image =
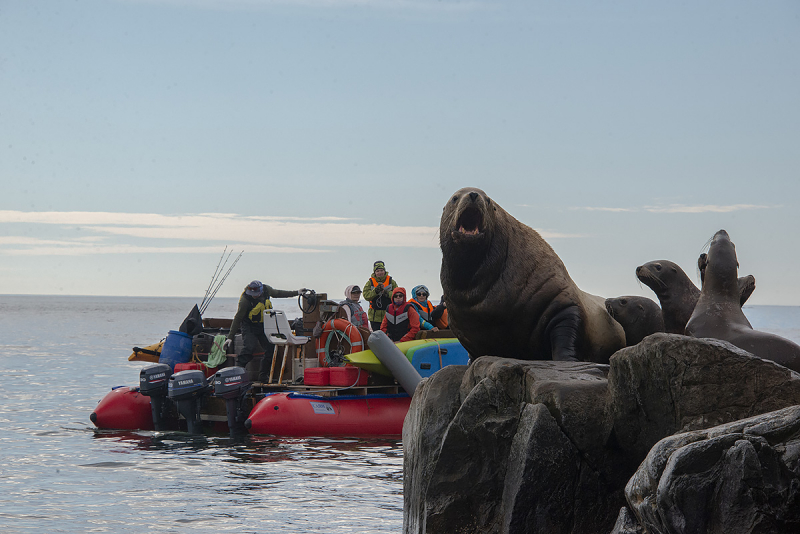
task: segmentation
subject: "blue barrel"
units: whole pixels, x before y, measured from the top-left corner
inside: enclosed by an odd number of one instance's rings
[[[163,345],[159,359],[159,363],[164,363],[169,365],[173,370],[176,363],[187,363],[191,360],[192,344],[192,336],[183,332],[170,330]]]

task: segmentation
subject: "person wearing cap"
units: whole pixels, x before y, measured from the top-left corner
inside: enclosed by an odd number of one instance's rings
[[[418,313],[420,318],[420,328],[423,330],[431,330],[435,332],[440,329],[433,324],[432,314],[434,307],[428,299],[430,293],[426,285],[418,285],[412,289],[412,298],[408,301],[415,309]]]
[[[420,323],[419,316],[414,307],[409,304],[406,300],[406,292],[404,288],[398,287],[392,291],[392,304],[390,304],[385,312],[381,325],[381,329],[394,343],[414,340],[420,329]]]
[[[398,286],[397,282],[388,274],[383,261],[375,261],[373,267],[373,274],[363,287],[362,297],[371,304],[367,313],[368,318],[371,323],[373,331],[380,329],[387,308],[392,303],[391,294]]]
[[[359,302],[362,294],[361,288],[357,285],[349,285],[345,290],[345,300],[340,302],[340,307],[337,316],[346,320],[356,326],[361,334],[362,338],[366,340],[373,329],[366,313]]]
[[[227,353],[233,342],[235,336],[240,330],[242,335],[243,347],[237,358],[236,365],[244,367],[252,360],[254,353],[264,351],[259,372],[259,379],[263,380],[271,365],[273,353],[273,346],[268,340],[264,331],[263,319],[264,311],[272,308],[270,297],[281,298],[293,297],[307,290],[303,288],[295,291],[275,289],[256,280],[252,280],[246,287],[239,300],[237,311],[233,319],[228,338],[222,347]]]

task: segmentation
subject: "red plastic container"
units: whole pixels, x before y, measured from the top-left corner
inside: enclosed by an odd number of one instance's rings
[[[366,386],[368,380],[369,372],[354,366],[346,366],[344,367],[334,367],[330,368],[330,385],[335,386]]]
[[[205,364],[201,363],[193,362],[187,363],[176,363],[174,369],[174,373],[187,370],[202,370],[207,378],[216,372],[216,368],[208,368]]]
[[[327,367],[316,367],[304,369],[304,385],[325,386],[330,385],[331,368]]]

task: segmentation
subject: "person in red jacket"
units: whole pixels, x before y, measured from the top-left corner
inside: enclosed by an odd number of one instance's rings
[[[380,329],[387,334],[392,341],[397,342],[414,340],[416,335],[420,328],[419,314],[406,300],[406,292],[404,288],[398,287],[393,290],[392,295],[392,301],[387,308],[386,313],[382,321]]]

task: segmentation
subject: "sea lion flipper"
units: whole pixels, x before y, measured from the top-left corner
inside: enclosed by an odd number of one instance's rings
[[[576,306],[572,306],[562,310],[557,314],[553,318],[549,323],[546,332],[546,337],[549,339],[551,347],[551,356],[554,361],[579,361],[579,356],[577,347],[582,320],[580,313],[580,309]]]

